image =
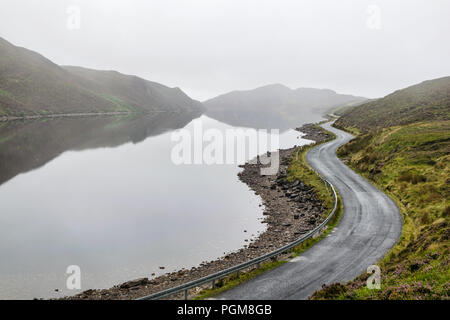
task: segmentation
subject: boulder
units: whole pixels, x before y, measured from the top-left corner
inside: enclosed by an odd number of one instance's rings
[[[143,285],[145,285],[149,283],[149,282],[148,278],[140,278],[138,279],[132,280],[124,283],[120,285],[120,288],[123,289],[127,289],[138,286]]]

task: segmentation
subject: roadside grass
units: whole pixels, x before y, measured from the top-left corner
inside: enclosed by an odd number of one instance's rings
[[[313,187],[319,198],[324,202],[326,209],[324,213],[325,217],[329,215],[331,210],[334,206],[334,199],[332,191],[320,178],[316,172],[306,163],[306,153],[313,147],[318,145],[317,143],[306,146],[298,147],[292,158],[291,163],[288,169],[288,180],[293,181],[297,179]],[[234,274],[216,282],[215,288],[207,289],[202,290],[193,300],[201,300],[214,297],[243,283],[252,279],[265,272],[275,268],[289,261],[286,260],[275,261],[269,259],[267,262],[261,263],[260,268],[256,268],[246,272],[240,272],[239,275]],[[284,253],[288,255],[287,259],[291,259],[301,254],[329,235],[332,231],[339,223],[343,213],[343,203],[338,193],[338,197],[337,206],[337,210],[324,229],[314,237],[309,239]],[[322,143],[334,140],[336,136],[320,127],[325,132],[331,137]]]
[[[306,155],[308,151],[312,149],[316,145],[308,145],[297,148],[296,153],[295,151],[290,165],[287,171],[287,181],[293,182],[297,179],[303,182],[313,188],[315,192],[318,197],[324,204],[327,210],[325,210],[324,214],[327,215],[334,205],[334,200],[332,190],[329,189],[325,183],[313,169],[309,165],[306,161]]]
[[[337,153],[353,169],[371,181],[379,188],[387,193],[398,205],[403,216],[404,223],[401,238],[391,251],[379,262],[382,272],[382,288],[378,290],[370,290],[366,288],[367,275],[362,275],[356,279],[345,284],[335,284],[328,286],[314,294],[313,299],[450,299],[449,243],[450,231],[449,225],[450,213],[450,121],[434,121],[393,127],[359,135],[353,140],[339,149]]]

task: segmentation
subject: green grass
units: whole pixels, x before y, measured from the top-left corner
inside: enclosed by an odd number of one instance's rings
[[[338,150],[338,155],[346,161],[356,171],[367,178],[396,201],[404,218],[404,223],[401,237],[397,245],[379,262],[382,272],[382,288],[378,290],[367,290],[365,283],[367,275],[363,275],[346,284],[334,284],[316,293],[314,298],[319,299],[448,299],[450,295],[449,247],[450,191],[450,121],[433,121],[392,127],[360,135]]]
[[[306,153],[318,144],[312,144],[299,147],[295,151],[289,167],[287,171],[287,177],[288,181],[292,182],[298,179],[313,188],[319,198],[324,204],[327,209],[326,216],[330,210],[334,207],[334,200],[333,193],[325,183],[309,165],[306,160]],[[318,126],[322,131],[328,134],[331,137],[322,143],[327,142],[336,138],[334,134]]]
[[[131,105],[124,103],[122,100],[115,96],[105,95],[104,94],[103,98],[113,103],[116,107],[116,112],[131,111],[135,110],[134,109]]]
[[[405,125],[425,121],[431,121],[450,120],[449,105],[450,107],[450,77],[446,77],[427,81],[396,91],[383,98],[374,100],[355,107],[343,113],[341,118],[336,121],[337,125],[343,127],[356,127],[363,131],[372,131],[378,129],[401,125]]]
[[[287,171],[287,181],[293,182],[297,179],[303,182],[307,185],[313,188],[315,192],[318,197],[324,204],[327,209],[324,214],[327,215],[330,209],[332,209],[334,205],[334,200],[332,190],[330,190],[320,178],[317,174],[307,163],[305,158],[306,154],[313,146],[309,145],[307,146],[303,146],[298,148],[294,155],[290,166]]]
[[[288,180],[292,181],[298,179],[314,188],[317,195],[324,203],[327,209],[324,214],[324,218],[329,215],[331,210],[334,206],[334,198],[332,192],[306,162],[306,153],[317,144],[297,148],[292,158],[291,163],[288,169]],[[218,295],[223,292],[231,289],[245,282],[250,280],[263,273],[279,266],[287,261],[273,261],[271,260],[262,264],[259,269],[255,269],[248,272],[242,273],[238,276],[235,274],[231,276],[227,277],[216,283],[215,289],[204,289],[194,300],[200,300],[210,298]],[[294,258],[307,250],[330,234],[334,227],[338,226],[343,213],[343,206],[339,194],[338,197],[337,210],[325,229],[315,237],[309,239],[286,252],[291,253],[290,258]],[[323,129],[331,137],[327,141],[334,139],[335,135]]]
[[[12,95],[7,91],[1,88],[0,89],[0,97],[2,96],[11,97]]]

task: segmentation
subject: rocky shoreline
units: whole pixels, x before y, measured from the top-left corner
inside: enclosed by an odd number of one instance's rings
[[[65,297],[61,299],[76,300],[82,299],[93,300],[111,300],[134,299],[176,286],[234,266],[265,254],[293,241],[303,234],[308,232],[321,223],[323,214],[325,209],[322,202],[316,196],[314,190],[298,180],[291,183],[286,180],[286,171],[296,148],[280,150],[280,169],[277,175],[271,176],[264,176],[260,175],[261,164],[248,164],[242,165],[243,171],[239,173],[239,179],[247,184],[255,193],[261,197],[265,209],[263,213],[265,217],[263,223],[267,223],[267,230],[242,248],[213,261],[203,262],[200,266],[169,273],[151,279],[143,278],[126,282],[108,289],[88,290],[74,296]],[[303,138],[319,142],[326,141],[330,137],[315,125],[308,124],[296,129],[306,134]],[[194,296],[203,289],[199,288],[190,290],[190,296]],[[184,298],[184,295],[180,294],[172,299]]]

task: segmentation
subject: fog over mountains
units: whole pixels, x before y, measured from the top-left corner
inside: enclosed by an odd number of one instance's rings
[[[273,84],[246,91],[234,91],[206,101],[204,103],[207,115],[216,119],[233,125],[263,128],[274,128],[285,129],[295,127],[304,123],[317,121],[321,120],[323,115],[329,112],[334,108],[345,105],[361,102],[366,100],[366,98],[349,95],[340,94],[328,89],[300,88],[296,89],[292,89],[280,84]]]
[[[99,71],[76,67],[61,67],[35,52],[13,45],[0,37],[0,116],[44,115],[58,113],[115,112],[131,111],[136,112],[161,111],[190,112],[197,112],[203,110],[202,104],[190,98],[178,88],[172,88],[134,76],[126,75],[113,71]]]
[[[190,98],[180,88],[172,88],[134,76],[122,74],[116,71],[102,71],[72,66],[59,66],[41,55],[27,49],[15,46],[0,37],[0,117],[23,116],[43,116],[55,114],[120,112],[177,112],[198,113],[205,112],[208,116],[232,125],[259,128],[274,128],[283,130],[299,126],[304,123],[318,121],[335,107],[356,104],[366,100],[365,98],[349,95],[340,94],[328,89],[299,88],[292,89],[280,84],[274,84],[246,91],[234,91],[201,103]]]

